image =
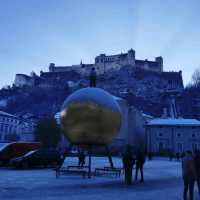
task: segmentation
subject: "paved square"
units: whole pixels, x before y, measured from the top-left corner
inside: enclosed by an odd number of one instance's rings
[[[1,176],[0,181],[0,199],[7,200],[67,200],[65,199],[76,200],[82,199],[91,200],[109,199],[142,200],[182,200],[182,195],[183,185],[181,175],[181,163],[179,162],[160,159],[154,159],[156,160],[146,162],[144,171],[145,181],[144,183],[136,182],[130,186],[126,186],[123,181],[123,175],[121,178],[109,177],[93,177],[90,179],[84,179],[79,176],[62,176],[56,180],[55,173],[52,169],[17,170],[1,168],[0,171]],[[107,166],[108,162],[106,158],[93,158],[92,161],[95,167]],[[75,158],[68,158],[65,162],[65,164],[73,164],[76,162]],[[121,166],[121,160],[116,158],[113,163],[117,166]],[[199,199],[196,184],[195,186],[195,200]]]

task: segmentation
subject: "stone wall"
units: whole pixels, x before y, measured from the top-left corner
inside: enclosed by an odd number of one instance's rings
[[[128,53],[123,53],[115,55],[111,55],[101,54],[100,55],[95,57],[95,60],[94,64],[83,64],[82,61],[79,65],[65,66],[56,66],[55,63],[50,63],[49,68],[49,72],[68,72],[72,70],[77,71],[75,72],[79,73],[83,76],[88,76],[92,67],[95,67],[97,74],[99,75],[103,74],[108,71],[118,70],[122,67],[128,65],[142,69],[149,70],[147,71],[162,72],[163,70],[163,59],[161,56],[155,58],[155,61],[141,60],[136,60],[135,55],[135,51],[132,49],[127,52]]]

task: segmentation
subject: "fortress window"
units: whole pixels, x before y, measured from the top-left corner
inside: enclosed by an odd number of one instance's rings
[[[164,145],[163,142],[159,142],[159,147],[158,145],[159,151],[162,151],[164,149]]]
[[[172,80],[168,80],[168,84],[172,85]]]
[[[192,143],[192,149],[194,153],[197,149],[198,145],[196,143]]]
[[[178,152],[182,152],[183,150],[183,144],[182,143],[178,143],[177,146]]]

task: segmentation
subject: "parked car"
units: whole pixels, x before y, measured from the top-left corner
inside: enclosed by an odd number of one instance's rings
[[[62,159],[58,151],[51,149],[38,149],[40,150],[31,151],[24,155],[20,157],[15,158],[10,161],[11,166],[12,166],[16,168],[20,168],[24,169],[38,167],[55,167],[61,164],[62,163]]]
[[[16,157],[22,156],[23,155],[32,150],[36,150],[42,147],[41,143],[35,142],[11,142],[13,143],[8,143],[0,147],[0,165],[4,165],[9,163],[10,160]]]

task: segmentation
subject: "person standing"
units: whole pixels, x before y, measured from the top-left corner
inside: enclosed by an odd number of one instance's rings
[[[96,78],[97,76],[95,68],[94,67],[91,69],[90,76],[90,87],[96,87]]]
[[[180,155],[178,151],[176,154],[176,158],[178,162],[180,159]]]
[[[138,152],[136,156],[136,170],[135,179],[137,182],[138,172],[139,171],[140,171],[141,177],[141,178],[140,182],[144,182],[143,169],[143,168],[145,161],[145,156],[144,152]]]
[[[196,173],[195,168],[193,156],[191,151],[187,151],[185,155],[182,160],[182,175],[184,183],[184,192],[183,194],[184,200],[187,200],[187,196],[188,190],[189,188],[189,194],[190,200],[193,200],[194,190],[194,185],[196,177]]]
[[[133,156],[131,151],[131,147],[129,146],[127,146],[125,153],[122,155],[123,165],[125,173],[125,182],[127,185],[131,185],[132,181],[132,173],[133,165],[135,164],[135,160]]]
[[[196,177],[198,189],[199,195],[200,198],[200,152],[198,149],[195,153],[194,160],[196,172]]]
[[[78,165],[79,167],[83,167],[85,164],[85,155],[83,151],[82,150],[79,154],[78,158],[79,160]]]

